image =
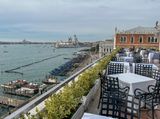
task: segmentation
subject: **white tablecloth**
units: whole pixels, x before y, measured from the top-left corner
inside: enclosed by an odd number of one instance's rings
[[[156,81],[156,80],[151,78],[139,75],[132,73],[122,73],[124,74],[119,74],[111,75],[109,76],[118,77],[120,85],[120,87],[126,87],[126,86],[130,87],[129,93],[130,95],[134,95],[135,88],[136,89],[138,88],[143,90],[147,92],[148,92],[148,86],[151,85],[155,85]],[[144,103],[142,101],[141,105],[143,108]],[[136,107],[138,110],[138,106],[135,105],[135,109]],[[131,107],[131,104],[128,104],[129,107]],[[130,98],[127,99],[131,100]],[[130,111],[129,109],[128,111]],[[137,101],[138,103],[138,100]]]
[[[147,92],[149,90],[147,89],[149,85],[155,85],[156,81],[155,79],[139,75],[132,73],[125,73],[121,74],[117,74],[111,75],[109,76],[118,77],[119,81],[121,87],[129,86],[130,88],[129,94],[132,95],[134,95],[134,90],[137,88],[139,88]]]
[[[114,118],[103,116],[89,113],[84,113],[83,117],[81,118],[84,119],[114,119]]]
[[[124,60],[124,62],[133,62],[133,57],[122,57]]]
[[[124,56],[126,57],[122,56],[121,57],[117,57],[118,60],[124,62],[133,62],[133,57],[132,56],[128,57],[130,56]]]

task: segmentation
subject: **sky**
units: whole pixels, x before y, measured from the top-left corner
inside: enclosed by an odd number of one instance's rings
[[[0,41],[21,41],[24,39],[31,41],[50,41],[67,40],[69,36],[73,36],[75,33],[80,41],[95,41],[108,39],[113,38],[114,34],[114,30],[116,26],[120,30],[126,30],[134,27],[141,26],[154,27],[157,20],[160,20],[160,0],[0,0]]]

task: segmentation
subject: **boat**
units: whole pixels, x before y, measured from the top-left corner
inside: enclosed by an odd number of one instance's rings
[[[47,79],[42,81],[44,84],[59,84],[61,82],[59,81],[58,81],[56,77],[52,76],[49,76]]]
[[[14,80],[16,81],[11,81],[5,84],[2,84],[1,86],[3,89],[3,93],[11,94],[15,95],[24,96],[31,97],[35,94],[38,93],[39,89],[39,88],[38,84],[33,83],[29,82],[28,82],[25,80]]]
[[[64,59],[70,59],[72,58],[68,58],[64,57]]]
[[[1,87],[7,89],[5,88],[10,89],[17,89],[23,86],[28,84],[29,83],[25,80],[14,80],[16,81],[11,81],[5,84],[2,84]]]
[[[3,51],[3,53],[8,53],[8,51]]]

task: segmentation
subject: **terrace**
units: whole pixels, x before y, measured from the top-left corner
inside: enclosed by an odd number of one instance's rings
[[[158,83],[160,79],[159,63],[157,63],[157,59],[155,60],[144,60],[149,54],[142,53],[137,52],[133,53],[133,51],[130,52],[126,51],[122,51],[117,54],[118,50],[112,52],[111,56],[104,57],[90,64],[64,81],[48,91],[41,95],[37,98],[31,101],[27,104],[21,107],[10,115],[5,118],[6,119],[18,118],[24,113],[29,113],[37,116],[36,109],[37,107],[40,111],[44,111],[45,115],[41,114],[42,117],[48,115],[52,118],[64,118],[81,119],[79,118],[86,119],[92,119],[96,118],[105,119],[113,119],[107,117],[112,117],[119,118],[119,112],[122,111],[122,115],[126,114],[126,118],[121,119],[129,119],[133,116],[138,116],[139,112],[141,112],[141,119],[153,119],[152,111],[154,110],[154,115],[155,119],[159,119],[160,113],[158,110],[159,108],[159,99],[160,101],[159,87]],[[156,98],[157,104],[155,108],[150,108],[147,98],[148,99],[155,96],[156,93],[156,97],[152,101]],[[148,89],[147,89],[149,85],[154,85],[156,92],[148,93]],[[76,108],[76,113],[68,117],[65,117],[71,114],[65,114],[68,110],[71,111],[75,110]],[[98,79],[97,74],[102,71],[102,69],[104,74],[100,75],[100,80]],[[48,107],[54,109],[50,113],[46,111]],[[135,90],[139,89],[144,90],[144,92],[138,92],[138,96]],[[65,108],[65,111],[58,110],[57,106],[61,106],[62,109]],[[124,91],[122,89],[120,91],[121,87],[130,87]],[[84,88],[89,91],[82,93]],[[48,100],[48,105],[44,102]],[[59,98],[58,102],[52,102],[57,100]],[[82,96],[87,93],[87,96]],[[137,100],[140,100],[140,103],[137,102]],[[130,106],[134,104],[137,106]],[[110,84],[107,82],[112,82]],[[77,98],[72,98],[72,96]],[[60,102],[62,101],[66,104]],[[77,104],[79,106],[77,109]],[[138,106],[139,108],[134,108]],[[60,116],[56,116],[60,114]],[[70,107],[73,106],[73,108]]]
[[[132,52],[122,52],[117,54],[112,60],[106,68],[102,75],[100,76],[101,81],[99,87],[96,92],[94,96],[91,98],[93,99],[89,104],[83,115],[82,119],[110,119],[114,118],[127,119],[159,119],[160,117],[160,93],[159,95],[160,87],[160,70],[159,66],[160,62],[160,53],[156,52],[156,58],[149,59],[147,58],[150,54],[141,53],[146,51],[144,49],[140,54],[136,53],[136,58],[134,53]],[[127,89],[125,89],[124,91],[120,91],[122,87]],[[118,97],[122,94],[120,93],[123,93],[123,97]],[[124,95],[125,94],[126,98],[124,101]],[[150,87],[152,87],[152,89],[150,92]],[[157,54],[159,55],[157,59]],[[150,105],[151,102],[154,103]]]

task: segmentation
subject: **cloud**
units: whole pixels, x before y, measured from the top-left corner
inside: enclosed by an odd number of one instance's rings
[[[53,39],[57,40],[58,39],[63,39],[69,35],[77,34],[83,39],[81,40],[100,39],[106,39],[106,37],[114,35],[114,27],[118,26],[118,28],[122,28],[135,27],[138,25],[144,26],[142,25],[151,26],[155,24],[153,23],[160,18],[159,10],[160,12],[160,2],[157,0],[22,0],[0,0],[0,7],[0,38],[4,38],[9,36],[14,39],[19,38],[29,37],[34,40],[34,39],[45,38],[49,40]]]

